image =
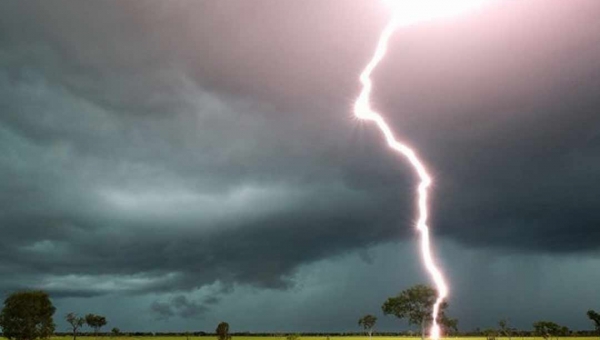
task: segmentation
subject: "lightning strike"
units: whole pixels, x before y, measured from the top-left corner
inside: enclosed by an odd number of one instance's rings
[[[428,225],[428,189],[433,181],[422,162],[412,148],[396,139],[391,129],[381,114],[373,110],[370,105],[370,97],[373,87],[371,77],[373,71],[384,57],[387,51],[388,41],[398,26],[406,26],[418,22],[435,18],[459,13],[467,9],[480,4],[484,0],[383,0],[393,8],[393,14],[391,19],[385,27],[378,40],[374,54],[360,75],[360,81],[362,85],[362,89],[355,102],[354,109],[355,116],[361,119],[374,122],[380,130],[390,148],[406,157],[420,179],[417,197],[418,213],[417,228],[420,233],[420,241],[422,257],[425,267],[435,284],[438,295],[432,311],[432,325],[430,331],[430,338],[436,340],[440,338],[440,328],[437,320],[440,306],[448,294],[448,287],[443,275],[433,260]]]

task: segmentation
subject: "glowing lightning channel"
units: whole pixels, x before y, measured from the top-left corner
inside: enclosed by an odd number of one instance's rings
[[[371,109],[369,100],[372,89],[371,75],[373,71],[386,54],[389,39],[398,26],[407,26],[419,22],[450,15],[457,14],[491,0],[384,0],[393,10],[392,19],[385,27],[379,38],[374,55],[360,75],[360,81],[363,87],[355,103],[354,112],[358,118],[375,122],[383,134],[389,146],[406,157],[420,178],[420,182],[418,186],[418,216],[417,228],[421,235],[421,252],[426,269],[431,276],[436,286],[438,294],[432,313],[432,326],[430,330],[430,338],[436,340],[440,338],[440,328],[437,321],[440,305],[448,294],[448,287],[442,274],[433,260],[427,223],[428,217],[427,199],[428,195],[428,189],[432,181],[423,164],[412,149],[407,145],[396,140],[389,126],[380,114]]]
[[[453,1],[434,1],[422,0],[416,2],[402,1],[403,8],[396,7],[392,18],[383,31],[378,41],[374,55],[361,74],[360,81],[363,86],[354,106],[354,113],[358,118],[375,122],[383,134],[389,146],[406,157],[420,178],[420,182],[418,186],[418,210],[419,214],[417,228],[421,235],[421,251],[425,266],[436,286],[438,294],[432,313],[432,326],[430,330],[430,338],[437,340],[440,336],[440,328],[437,321],[440,305],[448,294],[448,287],[442,274],[435,264],[432,256],[429,233],[429,229],[427,225],[428,213],[427,203],[428,199],[428,189],[432,181],[423,164],[412,149],[407,145],[396,140],[392,131],[381,115],[372,109],[369,101],[372,88],[372,82],[370,77],[373,71],[385,55],[390,37],[398,25],[408,25],[415,22],[460,11],[463,8],[447,6]],[[479,0],[470,0],[470,5]],[[467,1],[463,0],[461,4],[464,6]],[[388,0],[388,4],[395,4]],[[440,7],[439,4],[446,4]]]

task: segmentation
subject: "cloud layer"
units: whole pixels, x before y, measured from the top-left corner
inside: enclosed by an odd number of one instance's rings
[[[356,77],[389,13],[375,1],[306,1],[296,4],[264,0],[251,4],[245,1],[124,3],[115,1],[90,4],[75,1],[2,3],[0,25],[0,267],[0,292],[30,287],[47,289],[56,298],[89,298],[114,294],[140,300],[159,317],[199,318],[238,287],[275,292],[297,289],[299,268],[345,254],[365,254],[365,248],[412,239],[414,177],[402,159],[388,153],[374,128],[352,119],[350,109],[358,88]],[[398,134],[417,147],[435,175],[433,221],[435,236],[464,248],[513,254],[597,257],[600,238],[597,202],[600,143],[600,69],[599,2],[592,0],[495,2],[473,14],[412,27],[395,34],[387,59],[376,72],[375,107],[386,113]]]

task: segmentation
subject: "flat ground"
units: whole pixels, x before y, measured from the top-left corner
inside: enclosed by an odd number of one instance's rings
[[[77,340],[188,340],[185,336],[146,336],[140,337],[130,336],[114,337],[108,336],[95,338],[97,337],[78,336]],[[245,336],[232,336],[232,340],[286,340],[285,336],[276,337],[276,336],[255,337]],[[365,336],[331,336],[328,340],[369,340],[369,337]],[[420,340],[420,337],[403,337],[373,336],[373,340]],[[488,340],[484,337],[449,337],[443,339],[454,340]],[[298,340],[327,340],[327,336],[301,336]],[[190,336],[189,340],[212,340],[216,340],[216,336]],[[591,340],[598,339],[598,337],[560,337],[557,339],[566,338],[570,340]],[[512,340],[545,340],[541,337],[512,337]],[[72,337],[52,337],[52,340],[72,340]],[[505,337],[497,337],[496,340],[509,340]],[[557,338],[552,337],[552,340],[556,340]],[[1,340],[7,340],[4,338],[0,338]]]

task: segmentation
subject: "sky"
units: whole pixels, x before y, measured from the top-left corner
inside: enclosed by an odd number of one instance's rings
[[[406,322],[381,313],[382,302],[414,284],[431,284],[420,262],[413,201],[417,179],[406,161],[387,149],[376,127],[352,117],[352,104],[361,87],[357,79],[391,13],[382,2],[369,0],[338,0],[96,1],[0,1],[0,182],[0,298],[23,288],[48,291],[56,308],[57,331],[68,331],[64,317],[68,312],[105,314],[109,328],[118,327],[123,331],[214,331],[219,321],[228,321],[233,332],[313,332],[360,331],[356,321],[366,313],[378,316],[378,331],[409,330]],[[374,73],[373,107],[385,114],[398,137],[416,148],[433,175],[431,224],[435,255],[450,283],[449,314],[459,319],[459,330],[493,327],[504,318],[514,327],[529,329],[534,321],[548,319],[575,329],[593,329],[584,312],[600,308],[600,176],[600,0],[496,0],[468,13],[402,28],[391,37],[388,55]]]

